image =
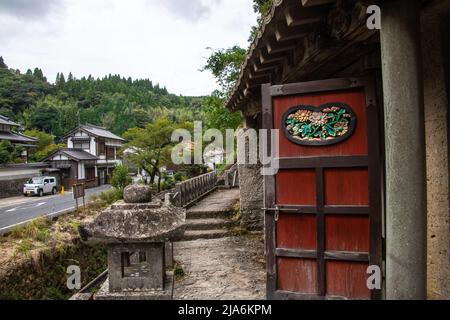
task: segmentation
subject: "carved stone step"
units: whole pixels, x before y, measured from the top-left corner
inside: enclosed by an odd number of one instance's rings
[[[196,210],[190,209],[187,211],[186,218],[189,219],[206,219],[225,218],[229,218],[233,215],[234,211],[229,209],[225,210]]]
[[[230,233],[229,231],[225,229],[216,229],[214,230],[193,230],[185,231],[183,241],[188,241],[200,239],[213,239],[225,237],[231,234]]]
[[[211,218],[209,219],[187,219],[186,222],[186,230],[202,230],[221,229],[225,228],[233,223],[231,221],[219,218]]]

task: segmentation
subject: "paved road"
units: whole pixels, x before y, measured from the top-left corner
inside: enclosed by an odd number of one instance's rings
[[[4,199],[0,199],[0,235],[9,231],[15,227],[25,223],[37,217],[42,216],[54,217],[71,211],[75,208],[75,201],[72,197],[72,192],[65,192],[65,195],[49,195],[42,197],[17,197]],[[91,196],[99,193],[111,187],[110,185],[106,185],[86,190],[86,201],[88,202]]]

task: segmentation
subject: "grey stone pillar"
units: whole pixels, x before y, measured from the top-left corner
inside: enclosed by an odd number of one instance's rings
[[[398,0],[388,2],[382,6],[382,18],[381,41],[385,118],[386,176],[386,299],[426,299],[426,209],[425,156],[423,94],[421,67],[419,8],[417,0]]]
[[[243,226],[249,230],[262,230],[264,222],[264,213],[261,209],[264,207],[263,198],[263,177],[261,174],[261,165],[259,164],[238,164],[238,169],[240,193],[240,210],[242,218],[241,221],[242,226]],[[245,119],[245,128],[259,130],[258,118],[246,116]],[[245,148],[247,158],[249,154],[248,146]]]

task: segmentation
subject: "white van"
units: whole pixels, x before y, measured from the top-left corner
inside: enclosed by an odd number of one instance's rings
[[[23,192],[24,196],[37,195],[41,197],[45,194],[56,194],[58,191],[56,178],[48,176],[42,176],[38,177],[34,177],[29,180],[25,185],[24,183]]]

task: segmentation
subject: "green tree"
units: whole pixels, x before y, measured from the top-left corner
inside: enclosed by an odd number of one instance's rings
[[[53,105],[49,105],[46,101],[42,101],[42,102],[28,110],[29,114],[29,121],[28,128],[35,128],[41,131],[51,134],[54,132],[57,126],[58,112],[57,108]]]
[[[60,148],[65,147],[65,144],[54,144],[54,136],[38,130],[36,129],[31,130],[27,130],[23,133],[26,135],[37,138],[38,140],[36,149],[30,149],[30,154],[29,161],[40,161],[52,153]]]
[[[80,123],[90,123],[96,125],[106,124],[109,129],[119,135],[131,128],[136,127],[144,128],[146,124],[160,117],[167,117],[170,121],[177,122],[201,120],[204,115],[202,108],[204,97],[192,97],[170,94],[164,86],[154,83],[148,79],[137,79],[125,78],[118,75],[108,75],[100,79],[90,76],[77,79],[70,72],[66,81],[63,74],[59,73],[54,85],[48,83],[40,68],[28,70],[24,75],[17,70],[9,69],[1,59],[0,68],[0,114],[7,116],[13,120],[24,123],[27,129],[37,129],[54,135],[56,140]]]
[[[122,165],[117,165],[119,166],[116,166],[113,172],[111,182],[112,186],[122,191],[126,188],[125,187],[129,185],[132,181],[128,174],[128,169],[126,166]]]
[[[8,141],[3,141],[1,142],[0,143],[0,164],[6,164],[12,162],[13,159],[14,149],[13,145]]]
[[[33,130],[28,130],[24,131],[24,134],[28,136],[37,138],[38,140],[37,145],[37,149],[38,151],[43,149],[54,142],[54,137],[51,135],[45,132],[40,131],[36,129],[31,129]]]
[[[11,142],[5,140],[0,142],[0,164],[4,164],[16,162],[21,162],[21,160],[20,155],[24,148],[20,146],[16,146],[11,143]]]
[[[213,93],[212,95],[206,98],[204,102],[205,116],[205,120],[207,128],[215,128],[221,130],[225,134],[225,129],[237,129],[242,123],[242,118],[240,114],[231,112],[224,107],[224,103],[223,99],[217,93]]]
[[[3,57],[1,55],[0,58],[0,68],[6,69],[8,68],[4,61]]]
[[[174,130],[183,128],[188,129],[192,128],[192,124],[188,123],[175,123],[166,118],[161,117],[156,119],[153,123],[149,123],[143,128],[133,128],[126,131],[123,137],[129,141],[122,147],[121,151],[132,164],[139,168],[143,168],[150,176],[150,183],[154,184],[156,176],[161,177],[161,167],[170,163],[170,155],[173,144],[171,141],[171,135]],[[160,190],[160,185],[161,179],[158,180],[158,193]]]
[[[220,85],[221,89],[224,94],[228,93],[233,87],[235,83],[238,78],[240,72],[240,68],[246,56],[247,50],[240,47],[237,45],[227,49],[221,49],[213,50],[212,53],[207,60],[201,71],[210,71],[216,79],[217,83]]]

